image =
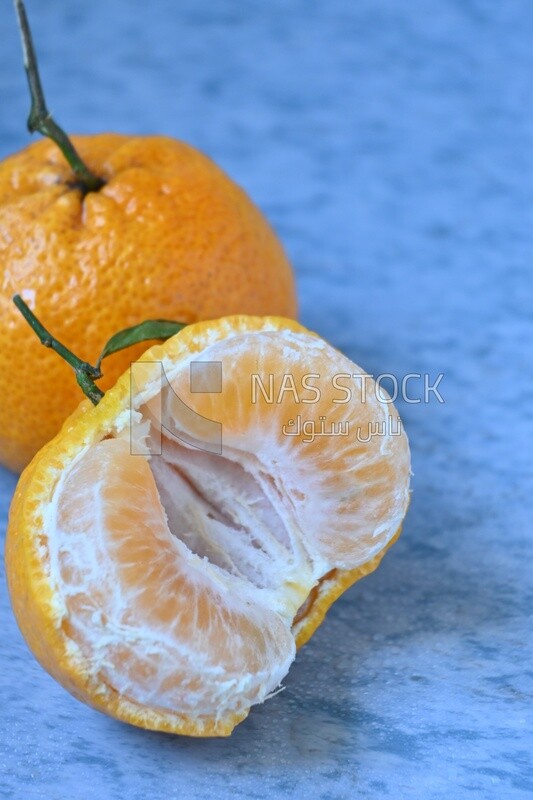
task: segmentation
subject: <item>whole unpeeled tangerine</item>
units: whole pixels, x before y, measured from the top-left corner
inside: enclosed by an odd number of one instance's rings
[[[236,313],[296,317],[294,277],[282,246],[261,212],[235,183],[205,155],[184,143],[162,136],[133,137],[116,134],[70,137],[84,161],[106,184],[97,191],[84,192],[57,145],[45,138],[0,163],[0,305],[2,322],[0,336],[0,463],[19,471],[57,430],[79,402],[79,392],[69,367],[52,352],[36,347],[34,335],[12,303],[12,296],[19,292],[41,320],[75,353],[91,362],[112,333],[151,317],[191,322]],[[108,388],[145,347],[141,346],[110,357],[101,387]]]

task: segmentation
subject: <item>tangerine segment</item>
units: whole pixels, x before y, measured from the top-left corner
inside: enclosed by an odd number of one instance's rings
[[[61,480],[48,520],[56,535],[49,541],[52,572],[65,617],[69,622],[69,635],[101,678],[123,696],[138,703],[198,717],[224,717],[228,710],[238,713],[264,698],[267,692],[276,687],[288,669],[296,650],[289,623],[242,592],[234,591],[222,573],[194,553],[170,532],[147,459],[131,455],[126,441],[105,439],[84,452]]]
[[[167,382],[159,399],[163,438],[162,459],[171,458],[168,440],[177,437],[178,442],[199,440],[199,447],[211,444],[212,429],[203,420],[216,421],[220,426],[224,453],[228,460],[243,463],[267,493],[277,493],[284,505],[283,515],[299,531],[305,531],[305,545],[322,575],[329,565],[351,570],[377,555],[391,540],[403,520],[408,499],[409,447],[395,408],[377,391],[369,375],[327,343],[306,331],[262,331],[228,335],[224,340],[208,344],[200,356],[196,354],[166,368]],[[219,365],[222,383],[219,391],[198,391],[191,379],[191,364]]]
[[[335,402],[344,397],[337,376],[364,375],[358,367],[313,334],[288,319],[237,316],[190,326],[162,345],[151,348],[94,409],[85,402],[24,473],[11,512],[5,561],[15,613],[25,637],[44,666],[79,698],[116,717],[143,727],[197,735],[227,735],[249,710],[276,690],[295,655],[295,643],[305,642],[320,623],[329,606],[350,583],[374,569],[399,530],[408,503],[409,453],[405,432],[380,427],[395,409],[374,391],[370,380],[352,382],[350,402]],[[264,392],[253,394],[253,376],[260,376]]]

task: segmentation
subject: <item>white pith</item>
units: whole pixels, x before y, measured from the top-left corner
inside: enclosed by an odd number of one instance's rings
[[[220,570],[219,579],[227,585],[274,610],[291,620],[319,576],[314,574],[313,560],[306,550],[303,535],[290,515],[290,507],[279,490],[271,484],[251,454],[234,453],[221,456],[192,449],[165,438],[162,457],[151,457],[150,464],[167,517],[170,531],[193,552]]]
[[[106,607],[78,621],[76,643],[91,663],[93,675],[140,705],[170,710],[191,717],[214,716],[219,719],[264,700],[279,685],[296,653],[290,623],[318,579],[335,567],[354,568],[380,551],[397,530],[407,505],[407,480],[396,487],[397,501],[388,519],[380,521],[368,535],[376,544],[332,560],[330,551],[323,545],[324,519],[330,518],[334,529],[335,505],[346,498],[333,497],[328,505],[321,482],[324,478],[320,469],[307,476],[288,449],[288,443],[265,432],[249,432],[245,441],[225,443],[222,455],[203,452],[188,445],[185,438],[164,434],[162,456],[132,456],[149,462],[166,516],[166,535],[171,541],[176,560],[202,591],[237,614],[243,614],[264,633],[272,657],[264,660],[264,668],[226,670],[202,648],[202,637],[186,644],[175,630],[156,629],[141,618],[129,619],[127,610],[136,599],[125,595],[106,547],[105,519],[101,514],[101,486],[91,486],[92,500],[85,510],[87,518],[79,521],[91,535],[77,537],[73,548],[71,531],[60,530],[57,507],[65,483],[91,447],[80,453],[63,473],[46,514],[46,528],[54,534],[49,537],[50,568],[63,614],[79,586],[65,582],[61,565],[67,560],[94,588],[103,583],[114,589]],[[151,432],[147,404],[157,395],[158,383],[147,383],[134,399],[133,427],[129,429],[130,411],[125,411],[108,435],[118,439],[150,441]],[[124,643],[155,672],[153,678],[138,684],[113,664],[113,649]],[[178,363],[164,364],[169,382],[193,360],[185,357]],[[180,689],[165,690],[165,679],[176,672],[190,677],[194,685],[184,676]],[[371,458],[386,457],[391,442],[385,438]],[[321,349],[328,346],[313,337],[312,344]],[[220,637],[239,633],[220,628]],[[200,355],[209,361],[209,345]],[[288,358],[292,336],[287,335]]]

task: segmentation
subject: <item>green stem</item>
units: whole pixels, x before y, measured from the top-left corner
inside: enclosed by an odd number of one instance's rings
[[[31,98],[31,107],[28,119],[28,128],[31,133],[38,132],[54,141],[61,150],[85,192],[98,191],[105,183],[102,179],[90,171],[79,155],[65,132],[53,119],[47,108],[41,83],[35,51],[23,0],[14,0],[19,25],[21,34],[25,69],[27,76]]]
[[[101,400],[104,394],[96,385],[94,381],[102,376],[101,370],[80,359],[59,341],[53,337],[32,312],[20,295],[15,295],[12,300],[16,306],[44,346],[52,349],[56,352],[74,369],[77,382],[85,394],[95,406]]]

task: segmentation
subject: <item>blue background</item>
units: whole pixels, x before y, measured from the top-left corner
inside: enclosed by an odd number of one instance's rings
[[[0,791],[3,797],[60,799],[229,798],[487,798],[526,800],[533,789],[528,760],[531,754],[531,583],[531,380],[533,220],[533,6],[529,0],[490,3],[479,0],[179,0],[31,1],[29,7],[50,107],[69,132],[163,132],[185,139],[207,152],[246,188],[271,219],[292,258],[298,277],[302,319],[370,372],[445,374],[440,388],[446,403],[399,404],[413,451],[414,493],[403,536],[378,571],[345,594],[291,669],[284,692],[254,711],[229,740],[198,741],[144,732],[113,721],[77,703],[47,676],[28,653],[11,615],[4,580],[0,585],[2,640],[0,659]],[[13,11],[5,1],[0,10],[0,157],[25,146],[28,99]],[[1,522],[3,527],[16,478],[1,473]]]

